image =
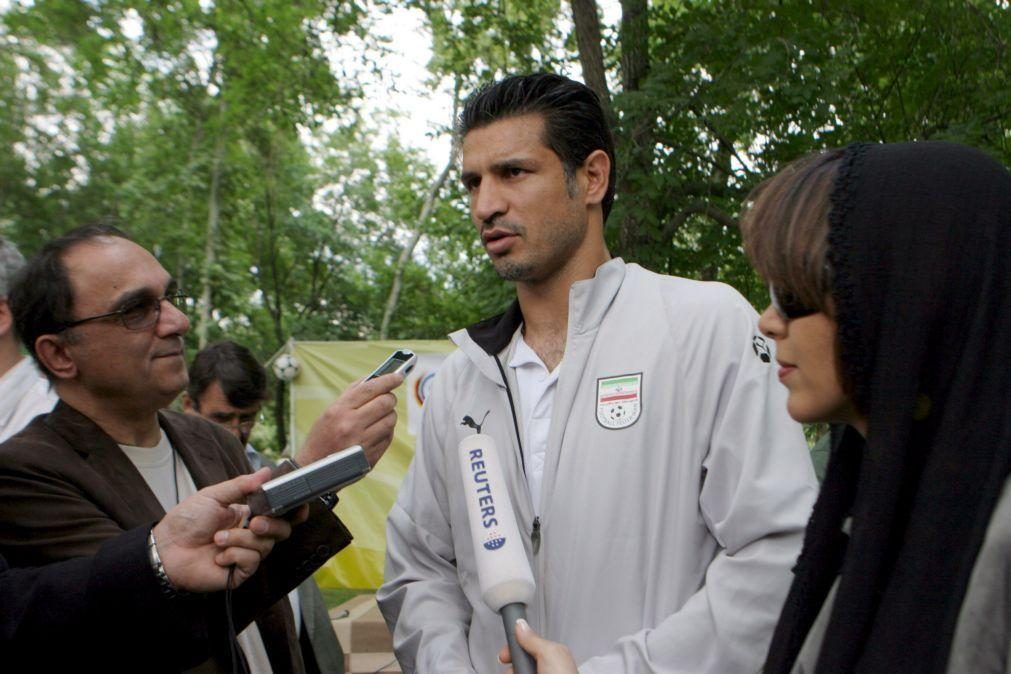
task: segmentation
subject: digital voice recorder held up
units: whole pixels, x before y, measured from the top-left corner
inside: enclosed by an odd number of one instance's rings
[[[279,464],[278,471],[284,473],[263,484],[260,488],[246,498],[251,511],[251,516],[262,515],[278,516],[314,499],[339,490],[359,480],[369,472],[371,467],[361,446],[355,445],[301,468],[296,468],[294,462],[287,460]]]

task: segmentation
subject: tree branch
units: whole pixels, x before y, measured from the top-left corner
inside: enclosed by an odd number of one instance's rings
[[[739,224],[737,220],[718,207],[703,201],[697,201],[689,204],[670,219],[662,228],[660,241],[670,241],[691,215],[703,215],[723,226],[733,228],[737,228]]]

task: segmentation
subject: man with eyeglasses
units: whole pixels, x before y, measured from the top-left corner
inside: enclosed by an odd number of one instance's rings
[[[16,274],[24,265],[24,258],[13,243],[0,236],[0,443],[19,431],[36,416],[50,411],[56,403],[57,398],[48,381],[39,371],[32,359],[24,356],[13,325],[13,319],[7,299],[8,291]]]
[[[125,531],[159,520],[168,509],[199,489],[250,471],[242,446],[229,431],[198,417],[164,410],[188,384],[183,338],[189,327],[175,283],[156,258],[113,226],[99,224],[81,227],[47,244],[28,264],[8,294],[17,333],[54,386],[60,401],[51,413],[36,418],[23,432],[0,446],[0,552],[13,567],[35,566],[96,553],[104,542]],[[234,657],[250,672],[308,672],[310,665],[303,660],[286,594],[350,541],[350,533],[322,500],[310,504],[308,519],[293,530],[291,538],[276,546],[257,573],[229,596],[208,602],[208,612],[230,612],[238,640],[223,632],[212,635],[212,655],[199,671],[232,672]],[[362,444],[371,463],[377,462],[391,441],[396,418],[391,390],[403,380],[398,374],[351,386],[330,406],[325,423],[318,423],[294,459],[303,466],[353,444]],[[136,671],[145,671],[145,663],[138,662]]]
[[[243,444],[247,458],[254,469],[264,466],[274,467],[274,462],[256,450],[249,441],[268,392],[266,371],[249,349],[232,341],[223,340],[207,346],[196,354],[189,368],[189,383],[182,397],[183,408],[186,413],[200,416],[225,428]],[[311,576],[289,594],[304,661],[314,660],[319,671],[335,674],[344,672],[344,653],[331,624],[324,600]]]

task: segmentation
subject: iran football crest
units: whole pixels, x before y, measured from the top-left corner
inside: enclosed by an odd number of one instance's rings
[[[642,393],[642,373],[637,373],[597,379],[597,409],[596,413],[597,421],[605,428],[613,430],[623,429],[630,426],[637,421],[641,413]]]

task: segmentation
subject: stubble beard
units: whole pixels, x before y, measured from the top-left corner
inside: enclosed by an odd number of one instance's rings
[[[534,272],[534,265],[530,263],[516,262],[504,259],[499,259],[492,262],[494,268],[499,277],[503,280],[513,282],[528,281]]]
[[[495,271],[501,279],[512,282],[535,283],[549,278],[568,263],[587,235],[587,222],[569,221],[546,222],[541,225],[549,235],[544,237],[540,251],[531,251],[529,255],[519,259],[511,259],[509,255],[491,260]],[[512,225],[510,228],[526,240],[526,228],[520,225]]]

